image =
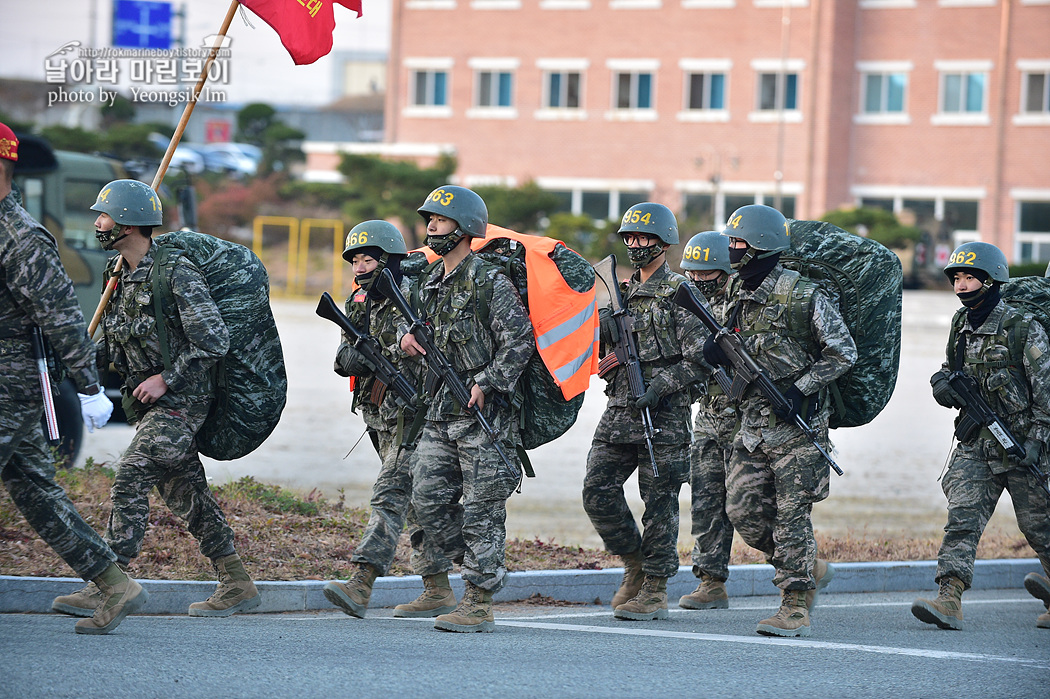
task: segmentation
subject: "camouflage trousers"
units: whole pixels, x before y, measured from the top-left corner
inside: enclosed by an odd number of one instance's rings
[[[996,458],[991,462],[979,456],[968,445],[959,445],[953,453],[950,465],[942,480],[942,488],[948,500],[948,519],[938,555],[937,582],[948,575],[960,579],[968,590],[971,585],[978,542],[1005,488],[1010,493],[1019,528],[1038,557],[1046,575],[1050,576],[1050,501],[1030,470],[1017,467],[998,474],[992,472],[992,466],[999,466],[1002,458]]]
[[[677,541],[679,529],[679,492],[689,473],[689,444],[654,444],[654,451],[661,478],[654,480],[652,464],[645,444],[607,442],[595,439],[589,451],[583,489],[584,509],[608,551],[617,555],[625,555],[640,551],[644,557],[643,569],[645,573],[660,577],[672,577],[679,568]],[[624,485],[634,471],[638,471],[639,491],[644,504],[641,533],[625,497]]]
[[[198,540],[201,553],[212,560],[235,553],[233,532],[209,487],[196,445],[195,436],[208,414],[209,406],[207,402],[184,402],[175,407],[155,406],[148,410],[137,423],[135,435],[118,462],[115,481],[111,491],[112,507],[106,538],[121,563],[126,564],[140,553],[149,517],[149,493],[155,486],[171,511],[186,522],[188,530]]]
[[[731,453],[730,442],[719,442],[716,438],[694,432],[694,440],[690,448],[691,534],[695,540],[691,557],[694,576],[699,578],[702,573],[723,581],[727,580],[734,530],[726,510],[726,487],[727,465]]]
[[[372,491],[370,516],[365,530],[351,558],[353,562],[367,563],[378,569],[380,575],[384,575],[393,561],[402,530],[407,527],[412,548],[411,564],[415,573],[422,576],[430,576],[444,571],[443,562],[446,558],[439,552],[433,552],[430,542],[419,525],[411,502],[412,486],[411,459],[415,447],[402,445],[400,449],[396,443],[396,431],[374,430],[377,449],[383,462]],[[462,505],[456,503],[449,508],[453,513],[453,530],[462,528]],[[457,556],[463,551],[462,536],[456,533],[453,537],[451,556]]]
[[[41,426],[43,412],[41,403],[0,400],[0,476],[13,501],[28,522],[47,544],[84,580],[97,578],[117,557],[92,527],[85,522],[62,488],[55,481],[54,456],[46,442]]]
[[[811,589],[815,587],[812,572],[816,557],[816,545],[811,519],[812,505],[828,497],[830,466],[818,451],[801,432],[775,447],[761,441],[752,453],[748,451],[739,435],[734,442],[727,473],[727,497],[726,510],[734,527],[748,545],[764,553],[775,569],[774,584],[783,589]]]
[[[515,463],[513,470],[505,464],[486,434],[473,419],[448,421],[426,421],[411,463],[413,485],[412,504],[426,540],[432,541],[435,563],[440,564],[439,570],[451,570],[460,536],[463,556],[462,577],[476,586],[495,593],[505,584],[506,502],[521,481],[521,467],[516,461],[512,440],[501,439],[501,447]],[[493,420],[494,429],[500,430],[498,421]]]

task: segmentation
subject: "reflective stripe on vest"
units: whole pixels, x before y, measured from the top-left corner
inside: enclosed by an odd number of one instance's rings
[[[538,352],[548,370],[561,390],[564,398],[568,400],[582,393],[588,388],[591,375],[597,373],[599,336],[595,289],[579,293],[568,285],[551,256],[556,248],[564,243],[549,237],[521,234],[489,223],[485,238],[472,238],[471,245],[473,250],[478,251],[496,239],[504,238],[516,241],[524,247],[527,287],[533,292],[529,294],[529,316],[533,326]],[[428,247],[423,248],[429,262],[438,257]]]

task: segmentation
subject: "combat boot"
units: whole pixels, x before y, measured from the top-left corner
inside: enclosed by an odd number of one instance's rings
[[[54,599],[51,607],[53,611],[79,617],[91,617],[104,596],[94,581],[90,581],[85,587],[71,594],[59,596]]]
[[[728,596],[724,582],[707,574],[701,574],[699,584],[695,591],[680,598],[679,603],[679,608],[695,610],[716,609],[725,609],[729,607]]]
[[[431,576],[423,576],[424,591],[417,599],[410,603],[397,605],[394,610],[394,616],[402,618],[431,618],[454,611],[457,605],[455,597],[450,585],[447,571]]]
[[[620,587],[612,598],[611,605],[614,609],[635,597],[638,593],[642,585],[645,576],[642,568],[644,561],[644,555],[640,551],[621,556],[624,563],[624,574]]]
[[[1043,576],[1036,573],[1029,573],[1024,579],[1024,584],[1026,589],[1030,594],[1043,602],[1047,607],[1047,612],[1040,615],[1037,619],[1036,627],[1050,629],[1050,580]]]
[[[82,619],[75,624],[75,632],[79,634],[104,635],[116,628],[126,616],[140,609],[149,600],[149,594],[138,582],[132,579],[114,563],[93,580],[99,593],[99,602],[91,617]]]
[[[809,615],[806,603],[807,590],[782,590],[782,600],[780,608],[775,615],[759,622],[756,629],[759,634],[769,636],[792,637],[808,637],[811,632]]]
[[[215,591],[206,601],[190,604],[189,615],[200,617],[226,617],[237,613],[249,611],[259,606],[261,597],[252,580],[246,571],[238,554],[234,554],[213,560],[218,577],[219,583]]]
[[[345,583],[335,581],[327,582],[323,588],[323,595],[331,602],[347,614],[359,618],[364,618],[378,570],[369,563],[351,563],[352,571]]]
[[[637,595],[614,610],[614,618],[629,620],[645,620],[668,619],[668,612],[666,588],[667,578],[653,576],[646,574]]]
[[[963,615],[961,607],[961,598],[964,588],[964,583],[957,578],[949,576],[940,581],[938,597],[934,600],[929,600],[922,598],[916,599],[911,608],[913,615],[921,621],[932,624],[936,624],[939,628],[957,630],[961,629],[963,625]]]
[[[455,610],[450,613],[441,615],[436,618],[434,627],[440,630],[464,633],[477,632],[484,632],[489,633],[494,631],[494,619],[492,611],[492,601],[493,593],[467,582],[464,597]]]
[[[813,571],[813,575],[816,587],[814,589],[806,591],[806,602],[807,610],[812,611],[818,598],[820,592],[830,583],[834,576],[834,567],[826,561],[818,558],[815,562]]]

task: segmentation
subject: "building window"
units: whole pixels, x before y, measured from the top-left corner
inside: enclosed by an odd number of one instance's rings
[[[619,72],[614,74],[614,108],[621,110],[643,110],[652,108],[653,74],[648,72]]]
[[[725,91],[726,77],[724,73],[713,73],[698,72],[686,74],[686,109],[691,110],[725,110]]]
[[[899,113],[904,112],[904,100],[907,81],[907,75],[903,73],[876,73],[863,75],[863,106],[862,111],[867,114],[876,114]]]
[[[475,106],[482,107],[498,107],[507,108],[512,106],[513,76],[510,71],[477,71],[476,76],[476,85]]]
[[[785,73],[759,73],[758,80],[757,110],[761,111],[798,110],[798,74],[793,72]]]
[[[551,71],[545,74],[545,90],[543,107],[551,109],[580,109],[582,75],[580,72],[566,71]]]
[[[443,107],[448,105],[447,91],[448,73],[443,70],[414,70],[412,74],[411,83],[413,87],[412,104],[416,106]]]
[[[1050,70],[1036,72],[1028,72],[1024,74],[1023,79],[1022,112],[1027,114],[1044,115],[1050,114]]]
[[[946,72],[941,74],[941,88],[940,111],[945,114],[977,114],[985,112],[985,90],[987,75],[983,72]]]

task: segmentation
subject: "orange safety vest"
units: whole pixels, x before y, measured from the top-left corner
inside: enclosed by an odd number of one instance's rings
[[[568,285],[551,256],[556,248],[564,242],[548,237],[522,234],[489,223],[485,238],[473,238],[470,246],[477,252],[495,239],[504,238],[516,241],[524,246],[527,283],[529,290],[529,316],[533,326],[537,350],[547,369],[561,390],[564,398],[569,400],[585,391],[589,387],[590,376],[598,372],[599,348],[598,319],[595,288],[585,292],[578,292]],[[424,247],[420,249],[431,263],[439,258],[430,248]]]

